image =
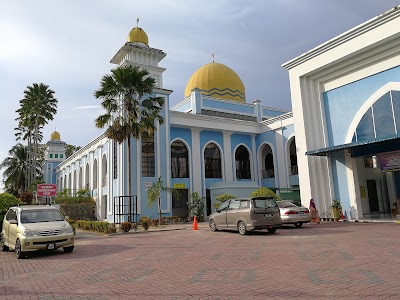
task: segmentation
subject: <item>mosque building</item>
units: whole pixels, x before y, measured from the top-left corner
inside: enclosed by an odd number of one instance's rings
[[[142,28],[136,27],[129,32],[127,41],[110,61],[117,66],[131,65],[147,70],[154,77],[156,84],[152,97],[163,97],[166,103],[161,113],[164,121],[150,139],[131,140],[131,193],[135,196],[137,215],[157,217],[157,207],[147,207],[147,190],[160,176],[167,187],[178,188],[181,197],[162,193],[161,209],[164,216],[188,216],[191,193],[196,192],[206,199],[205,216],[214,211],[215,196],[226,193],[239,197],[248,197],[252,191],[260,187],[276,188],[283,198],[285,189],[300,189],[301,203],[308,207],[310,198],[314,198],[321,216],[332,217],[331,199],[340,199],[345,217],[349,219],[361,219],[375,214],[394,213],[400,193],[400,147],[398,129],[400,125],[400,9],[396,7],[283,64],[289,73],[293,111],[263,106],[259,100],[247,101],[243,81],[231,68],[213,60],[199,68],[188,80],[182,101],[170,108],[169,97],[172,91],[163,87],[163,73],[166,69],[158,65],[167,54],[150,46],[148,37]],[[45,177],[57,183],[59,190],[67,189],[74,191],[87,187],[95,199],[98,219],[113,222],[128,192],[127,151],[126,143],[119,144],[102,134],[56,166],[55,177]],[[49,145],[48,164],[52,159]]]
[[[148,208],[146,189],[161,177],[165,185],[179,189],[179,198],[169,194],[162,195],[161,202],[162,213],[166,216],[187,216],[191,193],[196,192],[206,199],[205,215],[209,215],[213,210],[213,204],[217,195],[227,193],[240,197],[249,197],[250,193],[259,187],[298,187],[297,165],[292,114],[285,110],[262,106],[259,100],[246,103],[245,88],[241,79],[231,68],[220,63],[212,61],[199,68],[189,79],[181,102],[169,109],[169,95],[173,92],[163,87],[163,69],[159,64],[166,54],[161,50],[150,47],[148,36],[142,28],[136,27],[129,32],[127,41],[111,59],[111,63],[120,66],[130,65],[146,69],[155,80],[156,87],[151,96],[165,98],[165,104],[161,114],[164,119],[164,124],[160,125],[151,139],[131,141],[132,173],[132,195],[136,196],[138,214],[153,217],[157,217],[157,207]],[[56,166],[57,178],[56,182],[59,190],[67,189],[75,192],[81,189],[89,189],[97,204],[97,219],[113,221],[121,201],[120,196],[128,194],[126,143],[119,144],[102,134]]]

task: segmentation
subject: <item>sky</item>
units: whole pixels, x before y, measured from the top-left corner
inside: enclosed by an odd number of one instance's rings
[[[57,129],[63,142],[78,146],[84,146],[103,132],[94,126],[94,119],[101,114],[100,101],[94,98],[93,93],[99,86],[100,79],[114,67],[109,61],[125,43],[130,30],[136,26],[136,21],[139,16],[139,26],[148,34],[150,47],[162,50],[168,55],[158,64],[166,69],[163,76],[164,89],[174,90],[169,99],[171,107],[183,99],[184,89],[190,77],[198,68],[212,61],[211,54],[215,52],[215,61],[227,65],[237,73],[244,83],[247,103],[257,99],[265,106],[291,110],[290,91],[288,72],[280,65],[352,28],[400,4],[399,0],[240,0],[171,0],[147,1],[117,0],[113,1],[99,0],[47,0],[21,0],[17,1],[3,1],[0,16],[0,162],[6,158],[11,147],[16,144],[14,129],[17,125],[15,112],[26,88],[34,83],[43,83],[53,90],[58,101],[58,111],[54,119],[43,128],[44,142],[48,141],[52,132]],[[0,180],[0,190],[4,187]]]

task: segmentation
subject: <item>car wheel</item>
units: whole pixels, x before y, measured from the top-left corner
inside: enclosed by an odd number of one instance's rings
[[[245,223],[242,221],[241,220],[238,224],[238,230],[241,235],[246,235],[247,233],[247,231]]]
[[[298,228],[302,227],[303,223],[304,222],[297,222],[299,223],[295,223],[294,225],[297,229]]]
[[[211,231],[216,232],[214,231],[218,231],[218,230],[217,228],[214,220],[210,220],[209,224]]]
[[[9,247],[4,244],[4,239],[2,235],[1,234],[0,241],[0,246],[2,251],[5,251],[3,252],[9,251]]]
[[[74,250],[74,246],[71,246],[67,247],[63,247],[63,249],[65,253],[69,253],[73,251]]]
[[[267,231],[272,234],[276,232],[277,228],[268,228]]]
[[[15,252],[17,259],[22,259],[27,257],[26,253],[21,250],[21,246],[20,241],[18,238],[15,245]]]

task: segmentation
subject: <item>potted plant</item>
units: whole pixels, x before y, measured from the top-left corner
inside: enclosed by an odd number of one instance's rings
[[[342,208],[340,200],[333,199],[331,205],[332,210],[334,218],[335,221],[339,221],[341,213]]]
[[[130,222],[122,222],[121,225],[121,230],[124,232],[129,232],[132,227],[132,223]]]

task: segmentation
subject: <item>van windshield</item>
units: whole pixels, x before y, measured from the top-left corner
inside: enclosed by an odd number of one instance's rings
[[[21,223],[31,223],[48,222],[63,221],[65,220],[58,210],[54,209],[47,209],[45,210],[34,210],[22,211],[21,214]]]
[[[257,208],[272,208],[277,207],[277,204],[275,200],[273,199],[256,199],[258,200],[253,200],[254,202],[254,207]]]

